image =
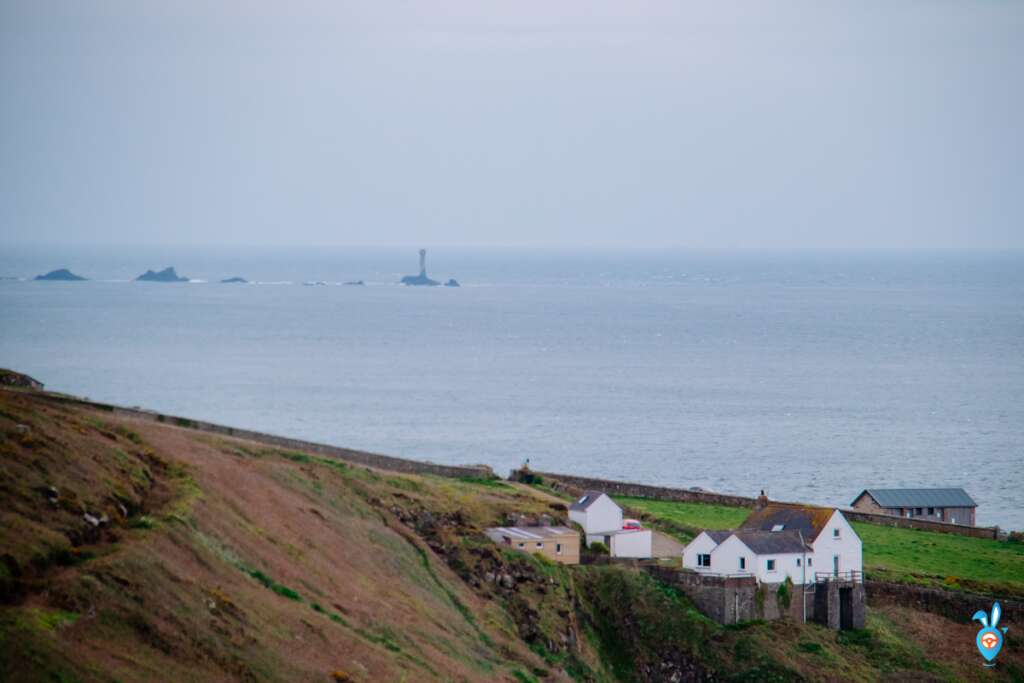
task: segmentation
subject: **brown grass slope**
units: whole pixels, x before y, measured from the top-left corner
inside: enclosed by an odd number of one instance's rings
[[[299,454],[275,453],[247,443],[211,439],[173,427],[111,420],[102,414],[51,406],[28,395],[0,392],[0,558],[4,606],[0,608],[0,675],[7,680],[396,680],[511,680],[544,664],[517,639],[515,627],[500,609],[478,597],[416,537],[371,502],[375,485],[416,495],[418,480],[320,462]],[[457,482],[436,482],[453,504],[466,495]],[[85,514],[110,521],[96,526],[84,519]]]

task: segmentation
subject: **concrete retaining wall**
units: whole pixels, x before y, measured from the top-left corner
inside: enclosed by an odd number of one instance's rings
[[[98,410],[119,416],[172,425],[197,431],[248,440],[278,448],[335,458],[349,463],[404,473],[429,474],[453,478],[468,477],[496,478],[496,473],[487,465],[452,466],[389,456],[353,450],[216,424],[193,419],[107,404],[52,393],[34,393],[33,395],[55,403],[78,406]]]

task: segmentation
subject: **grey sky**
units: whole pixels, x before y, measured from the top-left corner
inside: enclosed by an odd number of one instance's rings
[[[443,1],[439,2],[205,2],[0,0],[0,238],[6,242],[50,242],[530,245],[777,247],[1024,246],[1024,1],[842,2]]]

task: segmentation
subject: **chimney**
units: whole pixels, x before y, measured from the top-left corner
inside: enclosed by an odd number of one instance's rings
[[[426,277],[426,272],[425,263],[426,251],[425,249],[419,249],[420,274],[421,277]]]
[[[762,489],[759,496],[757,497],[755,505],[755,510],[760,510],[767,506],[769,501],[767,496],[764,490]]]

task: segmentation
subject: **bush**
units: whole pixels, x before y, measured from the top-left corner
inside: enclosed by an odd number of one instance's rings
[[[609,548],[602,542],[597,541],[590,544],[589,548],[590,552],[597,554],[606,555],[610,554]]]
[[[783,610],[788,610],[790,607],[792,599],[792,588],[793,584],[789,576],[779,587],[777,591],[778,602]]]

